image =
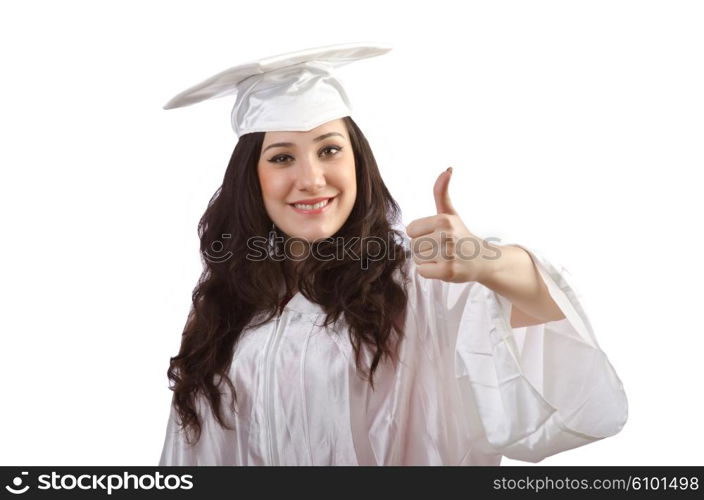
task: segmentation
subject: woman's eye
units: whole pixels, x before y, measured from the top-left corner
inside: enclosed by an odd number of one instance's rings
[[[333,146],[329,146],[322,149],[323,152],[327,151],[334,150],[334,153],[330,156],[333,156],[337,154],[342,148],[341,147]]]
[[[284,163],[284,161],[278,161],[280,160],[288,158],[290,158],[290,156],[288,155],[278,155],[269,160],[270,162],[277,163]]]

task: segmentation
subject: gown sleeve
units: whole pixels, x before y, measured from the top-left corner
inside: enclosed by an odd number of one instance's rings
[[[169,415],[167,423],[165,437],[159,462],[159,466],[184,466],[195,465],[194,460],[193,451],[187,447],[185,440],[177,425],[177,415],[172,403],[170,407]]]
[[[186,442],[185,434],[178,424],[178,415],[172,403],[170,409],[162,451],[158,466],[198,466],[235,465],[233,448],[227,444],[234,442],[235,437],[232,430],[223,428],[215,421],[209,406],[202,397],[196,399],[197,410],[201,418],[201,438],[193,445]]]
[[[460,393],[464,400],[464,411],[473,416],[483,429],[483,452],[500,454],[509,458],[529,462],[538,462],[547,457],[618,433],[626,422],[628,413],[627,400],[621,381],[598,343],[566,270],[554,266],[540,254],[522,245],[517,245],[526,250],[533,260],[553,299],[564,314],[565,319],[519,328],[510,327],[511,302],[479,283],[455,284],[436,281],[432,289],[444,296],[440,298],[443,327],[451,339],[456,336],[454,366]]]

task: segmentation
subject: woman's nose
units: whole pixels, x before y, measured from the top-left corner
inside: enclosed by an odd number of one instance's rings
[[[299,190],[314,192],[319,190],[324,187],[326,183],[323,166],[315,160],[305,160],[300,162],[297,182],[297,186]]]

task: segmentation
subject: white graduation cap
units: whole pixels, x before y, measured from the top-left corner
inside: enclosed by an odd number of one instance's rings
[[[389,44],[366,43],[347,43],[306,49],[268,57],[233,67],[217,74],[175,96],[163,108],[169,109],[191,105],[204,100],[236,94],[236,100],[231,115],[231,124],[238,137],[251,132],[280,131],[305,131],[310,130],[328,121],[350,115],[352,108],[342,83],[335,73],[335,68],[359,60],[384,54],[393,48]]]

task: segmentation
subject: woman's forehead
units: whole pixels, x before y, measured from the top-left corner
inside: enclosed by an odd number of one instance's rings
[[[325,123],[315,128],[308,131],[269,131],[265,133],[264,142],[264,146],[276,142],[287,142],[303,144],[312,142],[316,142],[327,137],[347,138],[347,131],[343,119],[339,118]]]

